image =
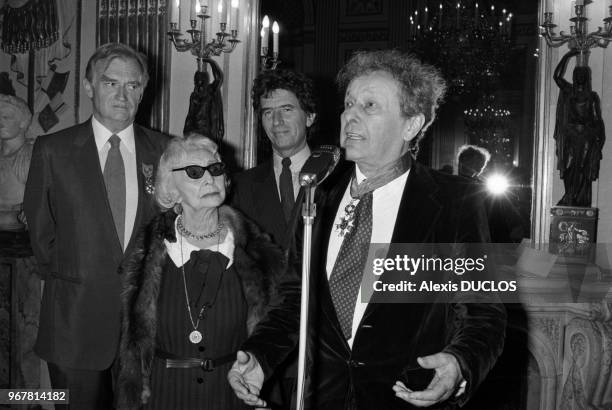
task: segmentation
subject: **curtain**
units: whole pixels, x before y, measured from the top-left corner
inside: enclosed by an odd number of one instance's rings
[[[118,42],[126,44],[143,53],[148,57],[150,79],[138,111],[136,122],[141,125],[157,130],[167,132],[169,128],[169,112],[170,42],[167,37],[168,20],[166,4],[168,0],[98,0],[97,46],[110,42]]]

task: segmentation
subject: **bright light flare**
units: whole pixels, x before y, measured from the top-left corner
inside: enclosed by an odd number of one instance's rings
[[[486,183],[487,188],[491,193],[495,195],[499,195],[503,194],[507,191],[510,186],[509,180],[506,176],[499,174],[493,174],[487,178]]]

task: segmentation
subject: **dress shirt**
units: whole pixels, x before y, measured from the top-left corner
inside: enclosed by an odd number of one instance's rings
[[[311,151],[307,144],[302,150],[290,157],[291,161],[290,169],[292,174],[293,190],[295,199],[296,199],[300,188],[299,179],[299,174],[306,160],[310,157]],[[282,157],[275,152],[273,154],[273,164],[276,184],[280,199],[280,188],[279,180],[282,169]]]
[[[373,191],[372,214],[372,230],[371,243],[390,243],[392,238],[398,211],[409,171],[408,171],[381,187]],[[328,280],[331,274],[343,241],[343,236],[338,235],[340,231],[335,227],[341,222],[341,218],[344,214],[344,210],[351,200],[349,184],[339,205],[329,239],[326,266]],[[349,346],[352,348],[354,337],[369,302],[361,302],[361,285],[357,296],[352,325],[352,336],[348,341]],[[359,184],[365,179],[365,175],[360,171],[358,166],[356,166],[356,177]]]
[[[125,224],[123,236],[124,251],[127,246],[131,237],[134,228],[134,224],[138,207],[138,186],[135,141],[133,123],[131,125],[116,134],[121,139],[120,150],[124,164],[125,174],[126,201],[125,218]],[[109,139],[113,134],[92,115],[92,125],[95,141],[97,148],[102,172],[103,172],[110,147]]]
[[[201,249],[192,244],[183,236],[177,230],[176,225],[178,217],[174,225],[177,242],[170,242],[164,239],[164,242],[169,256],[176,266],[179,267],[188,262],[191,256],[191,252],[201,250]],[[228,228],[227,234],[224,240],[216,245],[209,246],[205,249],[219,252],[229,259],[226,269],[228,269],[233,263],[233,257],[235,246],[234,236],[232,231]]]

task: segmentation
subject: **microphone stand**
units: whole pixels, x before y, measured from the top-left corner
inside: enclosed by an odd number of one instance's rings
[[[296,410],[303,410],[304,406],[305,363],[306,357],[306,348],[308,332],[308,315],[310,280],[310,266],[312,239],[312,228],[316,213],[316,205],[314,202],[314,192],[316,185],[315,179],[311,179],[304,175],[300,182],[304,189],[305,195],[305,199],[302,208],[302,214],[304,226],[303,231],[302,262],[301,304],[300,317],[300,327],[298,357],[297,403]]]

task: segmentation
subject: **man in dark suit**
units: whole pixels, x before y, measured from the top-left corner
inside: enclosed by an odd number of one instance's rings
[[[444,93],[445,85],[437,70],[402,52],[385,50],[355,54],[338,75],[339,84],[345,89],[345,108],[341,118],[341,145],[346,149],[346,158],[356,163],[333,173],[318,190],[317,217],[313,229],[310,338],[306,374],[306,409],[401,409],[430,406],[452,408],[468,400],[495,362],[503,347],[506,315],[503,305],[478,303],[375,303],[381,300],[362,300],[360,287],[370,243],[423,243],[462,244],[487,241],[487,227],[483,209],[466,184],[456,177],[431,170],[415,162],[413,156],[418,140],[434,119],[436,109]],[[282,301],[255,330],[238,354],[228,378],[237,395],[248,404],[259,406],[266,405],[258,395],[262,381],[297,342],[299,319],[299,282],[295,278],[287,281],[282,291]]]
[[[292,210],[300,188],[298,178],[301,168],[310,155],[310,149],[307,142],[316,119],[316,103],[311,80],[302,74],[286,70],[270,70],[262,73],[254,81],[252,92],[252,102],[256,112],[260,115],[262,125],[272,145],[273,154],[271,159],[234,177],[233,182],[232,205],[253,220],[265,231],[271,234],[275,242],[286,249],[291,235],[289,228]]]
[[[120,328],[120,280],[117,269],[125,251],[129,253],[139,226],[144,225],[155,212],[153,192],[155,169],[169,137],[133,124],[148,78],[147,58],[124,44],[112,43],[100,47],[89,60],[83,85],[93,104],[93,116],[85,122],[51,135],[41,136],[36,140],[24,198],[24,207],[30,231],[31,244],[45,282],[38,335],[35,350],[40,357],[47,361],[52,387],[56,389],[70,389],[70,409],[110,409],[113,401],[111,369],[118,347]]]

